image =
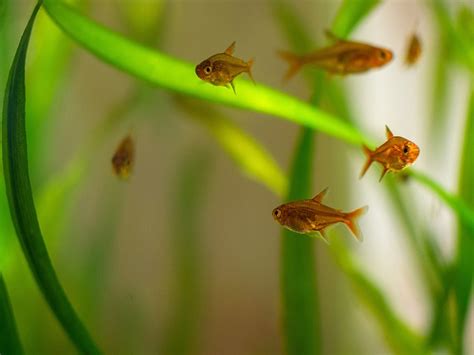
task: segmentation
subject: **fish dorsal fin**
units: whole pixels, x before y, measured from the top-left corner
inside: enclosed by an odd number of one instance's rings
[[[387,139],[391,139],[393,136],[393,134],[387,125],[385,126],[386,130],[386,135]]]
[[[315,196],[311,199],[315,202],[321,203],[329,188],[327,186],[325,189],[320,192]]]
[[[224,53],[232,56],[235,49],[236,42],[234,40],[231,45],[226,49]]]
[[[328,39],[335,42],[347,42],[347,41],[343,39],[338,37],[328,29],[327,28],[324,32],[327,39]]]

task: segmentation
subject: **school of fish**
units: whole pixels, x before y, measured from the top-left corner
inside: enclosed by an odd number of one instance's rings
[[[344,75],[363,73],[375,68],[380,68],[391,62],[394,57],[393,52],[389,49],[358,41],[352,41],[340,38],[326,30],[326,36],[333,44],[306,54],[300,55],[285,51],[278,51],[279,56],[289,63],[289,68],[284,77],[286,81],[296,74],[303,66],[312,65],[332,75]],[[362,241],[363,237],[356,220],[368,210],[368,206],[361,207],[351,212],[344,212],[326,205],[322,201],[328,190],[328,187],[310,199],[291,201],[283,204],[272,210],[273,217],[281,226],[294,232],[311,236],[317,236],[328,242],[326,229],[335,224],[344,223],[358,241]],[[374,161],[382,165],[382,172],[379,180],[380,182],[387,172],[399,172],[414,163],[420,152],[419,147],[411,141],[401,136],[394,136],[386,125],[386,142],[373,150],[364,145],[363,150],[367,158],[360,175],[361,179]],[[235,41],[223,52],[212,55],[198,64],[195,69],[196,75],[202,80],[213,85],[231,88],[236,95],[234,79],[242,73],[247,73],[253,82],[252,70],[253,60],[245,61],[234,56]],[[113,171],[120,179],[126,179],[130,176],[134,163],[135,149],[133,140],[129,134],[121,141],[112,158]],[[406,65],[412,66],[420,59],[422,48],[419,36],[414,32],[409,39],[404,60]]]

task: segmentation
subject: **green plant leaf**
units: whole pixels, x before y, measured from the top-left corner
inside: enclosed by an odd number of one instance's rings
[[[469,305],[472,300],[472,288],[474,268],[473,262],[474,250],[474,226],[468,227],[459,214],[459,223],[456,255],[455,260],[455,279],[454,283],[456,299],[457,312],[456,343],[460,354],[463,348],[466,323],[469,309]],[[464,144],[460,169],[459,192],[459,196],[471,206],[474,206],[474,105],[474,81],[471,88],[468,112],[466,119],[464,134]]]
[[[332,31],[337,35],[343,38],[347,37],[352,31],[360,22],[363,19],[379,4],[380,0],[344,0],[339,9],[333,22],[332,27]]]
[[[80,351],[87,353],[99,353],[98,349],[94,343],[73,309],[62,288],[54,270],[45,245],[37,218],[29,177],[27,153],[25,121],[25,63],[27,50],[33,24],[41,3],[38,3],[35,8],[21,39],[14,59],[11,68],[4,101],[2,136],[4,177],[11,215],[17,235],[28,263],[37,283],[50,307],[71,339]]]
[[[409,172],[410,176],[426,187],[439,197],[440,199],[456,213],[459,218],[461,223],[470,231],[469,237],[474,240],[474,212],[473,208],[469,205],[460,197],[450,193],[446,191],[443,187],[423,173],[410,168]]]
[[[203,298],[202,289],[202,271],[204,263],[202,252],[202,223],[205,213],[208,189],[210,184],[210,178],[213,163],[212,158],[207,151],[191,146],[178,166],[178,170],[175,174],[177,180],[170,199],[174,204],[170,216],[172,223],[171,241],[174,266],[173,268],[172,283],[169,294],[173,301],[165,334],[162,354],[184,355],[196,353],[196,343],[202,309]],[[186,216],[186,223],[183,223],[183,216]]]
[[[359,294],[359,298],[368,308],[375,317],[381,328],[389,346],[393,349],[394,353],[401,354],[424,354],[421,337],[415,333],[394,313],[383,294],[378,288],[361,270],[339,238],[331,238],[330,249],[337,262],[354,287],[357,294]]]
[[[267,187],[278,196],[282,197],[287,187],[287,179],[280,167],[269,153],[255,139],[244,132],[235,124],[214,108],[202,103],[183,98],[176,98],[177,105],[186,111],[188,115],[205,126],[220,145],[228,154],[235,163],[246,175]]]
[[[0,354],[5,354],[12,355],[23,354],[23,351],[18,333],[17,328],[7,290],[2,274],[0,272]]]
[[[282,233],[281,248],[281,283],[284,338],[286,350],[289,355],[319,354],[321,345],[318,303],[318,295],[316,289],[316,277],[314,244],[315,239],[284,229]],[[291,168],[289,189],[286,201],[290,201],[307,198],[313,194],[312,187],[313,175],[312,163],[314,155],[314,131],[302,128]]]
[[[361,133],[347,124],[338,120],[331,115],[295,98],[260,84],[254,84],[248,80],[236,79],[236,95],[230,90],[203,83],[195,74],[193,65],[142,46],[127,39],[85,18],[60,1],[52,0],[45,0],[44,6],[54,21],[67,33],[74,39],[101,59],[126,72],[161,87],[187,95],[213,102],[273,115],[307,127],[315,129],[353,144],[358,145],[365,141]]]

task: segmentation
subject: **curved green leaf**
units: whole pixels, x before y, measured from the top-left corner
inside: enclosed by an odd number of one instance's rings
[[[11,68],[4,101],[2,136],[4,176],[11,216],[24,253],[36,281],[52,310],[76,346],[83,352],[93,354],[99,351],[73,309],[62,288],[54,270],[45,245],[37,218],[29,177],[27,153],[25,121],[25,61],[30,36],[35,17],[41,5],[39,2],[35,8],[21,39]]]
[[[23,351],[17,329],[13,313],[6,286],[2,275],[0,272],[0,354],[7,354],[12,355],[23,354]]]
[[[252,137],[247,134],[231,121],[217,111],[213,108],[188,99],[177,98],[177,102],[180,108],[185,109],[189,116],[201,123],[205,126],[240,169],[251,178],[261,183],[268,188],[278,196],[282,197],[287,187],[287,180],[285,175],[272,156]]]
[[[470,231],[470,239],[474,238],[474,212],[473,208],[466,203],[463,199],[446,191],[443,187],[423,173],[412,169],[408,171],[411,177],[412,177],[436,194],[439,198],[457,214],[460,219],[461,223]]]
[[[347,37],[352,30],[358,25],[363,18],[367,16],[380,1],[381,0],[344,0],[339,9],[334,19],[332,26],[332,31],[337,35],[343,38]]]
[[[260,84],[256,85],[249,81],[236,79],[236,95],[230,90],[203,83],[195,74],[193,65],[168,56],[135,43],[78,14],[67,5],[58,0],[45,0],[44,5],[50,16],[69,35],[101,59],[128,73],[157,85],[177,92],[209,101],[277,116],[307,127],[315,129],[345,141],[351,144],[359,145],[365,141],[361,133],[352,127],[329,114],[295,98]]]

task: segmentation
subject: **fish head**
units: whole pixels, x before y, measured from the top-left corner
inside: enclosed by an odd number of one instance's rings
[[[273,217],[279,224],[284,225],[285,225],[285,221],[287,217],[287,212],[284,204],[273,209],[272,214]]]
[[[372,58],[372,65],[375,67],[379,67],[384,65],[391,61],[393,58],[393,53],[389,49],[381,48],[374,48],[374,52]]]
[[[406,165],[407,166],[412,164],[417,158],[420,152],[420,150],[418,146],[414,143],[410,141],[405,139],[402,145],[401,150],[402,154],[401,159]]]
[[[196,66],[195,71],[198,77],[203,80],[208,81],[212,78],[213,72],[213,66],[210,60],[207,59],[202,62]]]

